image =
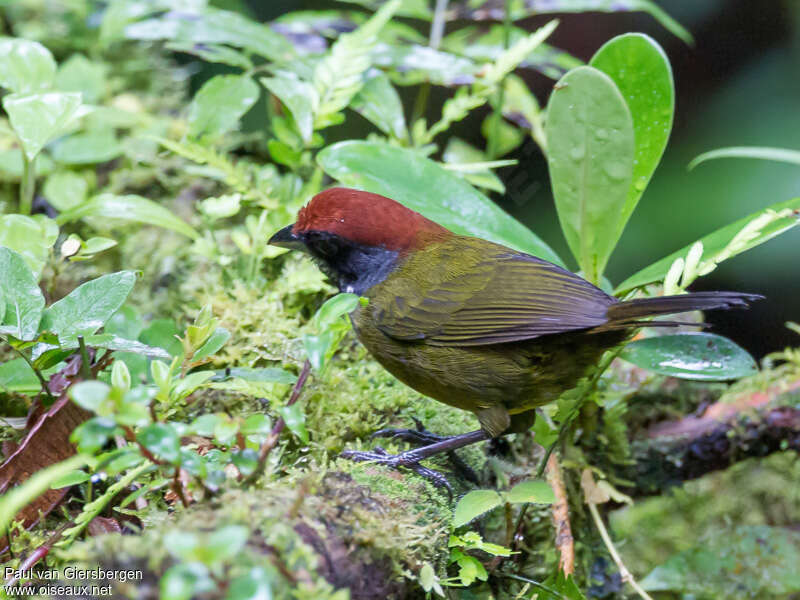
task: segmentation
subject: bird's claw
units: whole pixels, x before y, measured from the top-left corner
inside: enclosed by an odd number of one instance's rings
[[[422,477],[429,480],[437,487],[446,489],[451,498],[453,493],[452,488],[445,476],[437,471],[423,466],[419,463],[419,459],[414,457],[413,452],[406,452],[395,455],[390,454],[380,446],[376,446],[372,451],[352,451],[348,450],[341,453],[339,457],[360,462],[371,462],[396,469],[403,467],[411,470]]]

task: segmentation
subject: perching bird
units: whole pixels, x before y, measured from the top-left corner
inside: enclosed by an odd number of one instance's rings
[[[603,353],[621,343],[639,327],[676,325],[672,322],[647,320],[656,316],[698,310],[743,307],[762,296],[730,292],[704,292],[621,302],[577,275],[541,259],[483,239],[458,235],[387,197],[352,189],[332,188],[317,195],[300,211],[296,223],[278,231],[268,243],[306,252],[341,291],[365,296],[369,301],[350,314],[357,337],[387,370],[414,390],[449,405],[474,412],[482,429],[447,438],[398,429],[398,436],[430,444],[393,456],[378,448],[371,452],[345,452],[342,456],[398,467],[407,467],[444,485],[442,476],[420,465],[420,461],[433,455],[508,433],[525,431],[533,424],[536,408],[554,400],[574,386],[600,358]]]

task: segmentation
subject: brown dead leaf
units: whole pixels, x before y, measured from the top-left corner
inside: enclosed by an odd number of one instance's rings
[[[64,369],[52,377],[49,386],[52,394],[58,397],[51,406],[45,407],[40,399],[32,405],[28,418],[28,431],[13,451],[0,466],[0,493],[4,493],[13,487],[27,480],[31,475],[48,466],[64,460],[74,455],[77,451],[69,440],[70,433],[79,425],[90,418],[91,414],[70,401],[67,395],[68,387],[77,380],[81,362],[80,356],[76,355],[70,359]],[[57,506],[66,494],[69,488],[48,490],[24,508],[17,516],[17,520],[22,520],[24,528],[30,528]],[[6,551],[8,546],[7,539],[3,536],[0,540],[0,556]]]

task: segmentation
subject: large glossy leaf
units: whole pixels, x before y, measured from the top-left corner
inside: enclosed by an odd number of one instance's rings
[[[467,183],[432,161],[411,150],[400,148],[377,142],[347,141],[329,146],[317,155],[318,162],[327,173],[345,185],[390,197],[459,234],[481,237],[534,255],[563,266],[559,257],[536,235],[506,213],[490,200]]]
[[[351,103],[351,107],[375,125],[384,133],[400,140],[406,139],[407,135],[406,124],[401,100],[398,93],[386,75],[376,69],[369,77]]]
[[[655,3],[651,0],[523,0],[512,3],[511,14],[512,20],[520,20],[536,15],[552,13],[599,12],[640,11],[648,13],[653,17],[667,30],[688,43],[692,43],[693,39],[690,33]],[[504,17],[504,3],[496,2],[487,6],[482,3],[473,4],[468,1],[461,3],[457,10],[458,16],[480,20],[488,19],[502,21]]]
[[[103,276],[85,283],[73,290],[70,294],[48,307],[44,312],[41,324],[42,329],[56,334],[63,340],[90,335],[94,333],[107,322],[126,300],[136,281],[136,274],[132,271],[123,271]]]
[[[759,219],[765,219],[766,223],[751,237],[743,242],[730,256],[738,254],[763,243],[800,224],[800,197],[774,204],[713,232],[700,240],[703,245],[703,253],[700,262],[717,258],[745,227]],[[638,287],[657,282],[662,281],[675,260],[680,257],[685,257],[694,243],[688,245],[638,272],[624,281],[616,288],[615,293],[619,294]]]
[[[45,303],[43,295],[32,272],[21,255],[5,247],[0,247],[0,287],[5,305],[5,313],[0,319],[0,334],[9,334],[21,340],[34,340],[37,336],[40,322]]]
[[[197,137],[204,135],[218,136],[229,131],[235,127],[240,119],[253,105],[259,97],[259,87],[249,76],[231,75],[218,75],[208,80],[195,95],[190,105],[188,118],[190,135]]]
[[[599,70],[586,66],[572,70],[556,84],[548,104],[546,131],[550,175],[559,221],[570,248],[586,278],[597,285],[618,239],[619,224],[627,199],[632,175],[634,156],[634,135],[632,118],[625,101],[613,81]]]
[[[33,273],[34,277],[38,280],[49,255],[50,250],[57,239],[59,232],[58,227],[53,220],[43,215],[37,215],[33,217],[17,214],[0,215],[0,245],[15,251],[23,257]]]
[[[762,147],[727,147],[708,151],[698,156],[691,161],[688,168],[693,169],[700,164],[711,160],[723,158],[745,158],[765,160],[800,165],[800,151],[782,148]]]
[[[199,234],[190,226],[167,209],[141,196],[135,195],[117,195],[109,193],[101,194],[78,206],[59,215],[56,220],[60,225],[78,220],[85,217],[103,217],[145,223],[173,230],[193,239],[197,238]]]
[[[620,218],[618,234],[620,236],[659,162],[666,146],[672,128],[675,99],[673,78],[670,63],[661,47],[651,38],[643,34],[626,34],[614,38],[601,47],[591,60],[590,65],[605,73],[613,80],[624,97],[633,119],[635,150],[632,178],[626,203]]]
[[[48,92],[36,94],[12,94],[3,98],[3,106],[8,114],[12,126],[22,142],[23,148],[28,159],[33,159],[46,144],[66,131],[83,113],[81,109],[81,94],[74,92],[70,93]]]
[[[301,80],[295,73],[288,71],[278,71],[272,77],[260,79],[261,83],[273,94],[278,98],[291,113],[298,130],[306,143],[310,142],[314,128],[314,114],[316,103],[318,99],[316,89],[308,82]]]
[[[754,359],[746,351],[729,339],[718,335],[707,333],[683,333],[646,338],[629,343],[620,356],[625,360],[645,369],[661,374],[685,379],[717,381],[722,381],[740,378],[756,373],[758,369]]]
[[[55,76],[56,64],[49,50],[37,42],[16,38],[0,38],[0,86],[9,90],[14,93],[29,93],[39,91],[51,87]]]

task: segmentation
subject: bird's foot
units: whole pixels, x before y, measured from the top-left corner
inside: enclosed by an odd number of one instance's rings
[[[427,430],[421,421],[415,417],[410,417],[415,421],[416,429],[394,429],[390,428],[378,430],[372,434],[371,438],[381,437],[404,441],[421,446],[425,446],[450,439],[451,437],[435,434]],[[454,450],[446,452],[446,453],[456,473],[464,479],[477,485],[480,483],[477,475],[473,469],[462,460]]]
[[[437,435],[427,430],[424,426],[421,421],[414,417],[412,417],[416,425],[416,429],[398,429],[388,428],[379,430],[373,433],[371,438],[380,437],[402,440],[414,444],[423,446],[446,440],[446,436]]]
[[[452,487],[443,474],[439,472],[421,465],[418,458],[413,450],[394,455],[390,454],[383,448],[377,446],[371,451],[343,451],[339,457],[360,462],[371,462],[396,469],[406,468],[429,480],[436,486],[446,489],[448,493],[452,498]]]

